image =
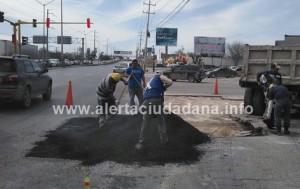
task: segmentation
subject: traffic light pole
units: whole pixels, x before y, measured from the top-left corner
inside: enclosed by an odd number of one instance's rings
[[[14,44],[14,53],[16,54],[20,54],[22,53],[21,48],[22,44],[21,29],[21,24],[33,24],[33,22],[27,22],[19,20],[18,21],[17,23],[12,22],[6,19],[3,19],[6,21],[10,23],[13,27],[13,33],[15,40],[13,46]],[[63,22],[63,24],[87,24],[84,22]],[[34,22],[37,24],[44,24],[47,22]],[[61,24],[61,22],[53,22],[50,24]],[[63,43],[63,41],[60,42]],[[94,23],[89,23],[92,24]],[[18,35],[17,33],[18,31]]]

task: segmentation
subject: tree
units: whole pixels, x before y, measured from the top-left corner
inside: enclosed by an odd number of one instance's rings
[[[233,58],[234,64],[236,67],[241,59],[242,59],[244,51],[245,51],[245,46],[242,42],[236,41],[232,43],[227,45],[227,48],[228,52],[227,52],[230,58],[231,56],[232,60]]]
[[[192,53],[188,53],[189,56],[193,59],[193,63],[196,64],[200,64],[202,61],[203,60],[201,55],[199,55]]]

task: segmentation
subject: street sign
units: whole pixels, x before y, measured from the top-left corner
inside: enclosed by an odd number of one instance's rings
[[[47,42],[47,37],[45,36],[33,36],[33,43],[36,44],[46,44]]]
[[[63,36],[63,44],[72,44],[72,37],[70,36]],[[57,44],[61,44],[61,36],[57,36]]]

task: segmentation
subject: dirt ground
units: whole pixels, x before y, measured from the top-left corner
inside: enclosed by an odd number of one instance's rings
[[[238,115],[241,111],[240,110],[241,103],[244,101],[236,100],[225,100],[219,97],[201,97],[179,96],[181,97],[173,96],[165,96],[165,105],[169,110],[171,106],[171,111],[176,114],[196,128],[202,132],[207,133],[213,137],[227,137],[240,136],[244,134],[243,130],[240,123],[234,119],[236,111],[237,110]],[[189,114],[180,114],[176,113],[177,109],[176,109],[175,105],[179,105],[181,107],[185,106],[187,107],[190,103],[190,107],[194,107],[193,109],[199,108],[200,110],[204,110],[197,114],[193,114],[193,111]],[[208,107],[210,108],[209,112],[208,110],[202,108],[206,108]],[[168,107],[168,104],[172,104],[173,105]],[[231,108],[232,114],[230,111]]]

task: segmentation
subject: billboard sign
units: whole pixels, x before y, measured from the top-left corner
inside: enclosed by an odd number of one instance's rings
[[[70,36],[63,36],[62,41],[63,39],[63,44],[72,44],[72,37]],[[57,44],[61,44],[61,36],[57,36]]]
[[[33,43],[36,44],[46,44],[47,42],[47,36],[33,36]]]
[[[177,33],[177,28],[156,28],[156,46],[177,46],[177,37],[178,31]]]
[[[195,54],[199,54],[211,56],[224,56],[225,52],[225,38],[219,37],[194,37],[194,52]]]

